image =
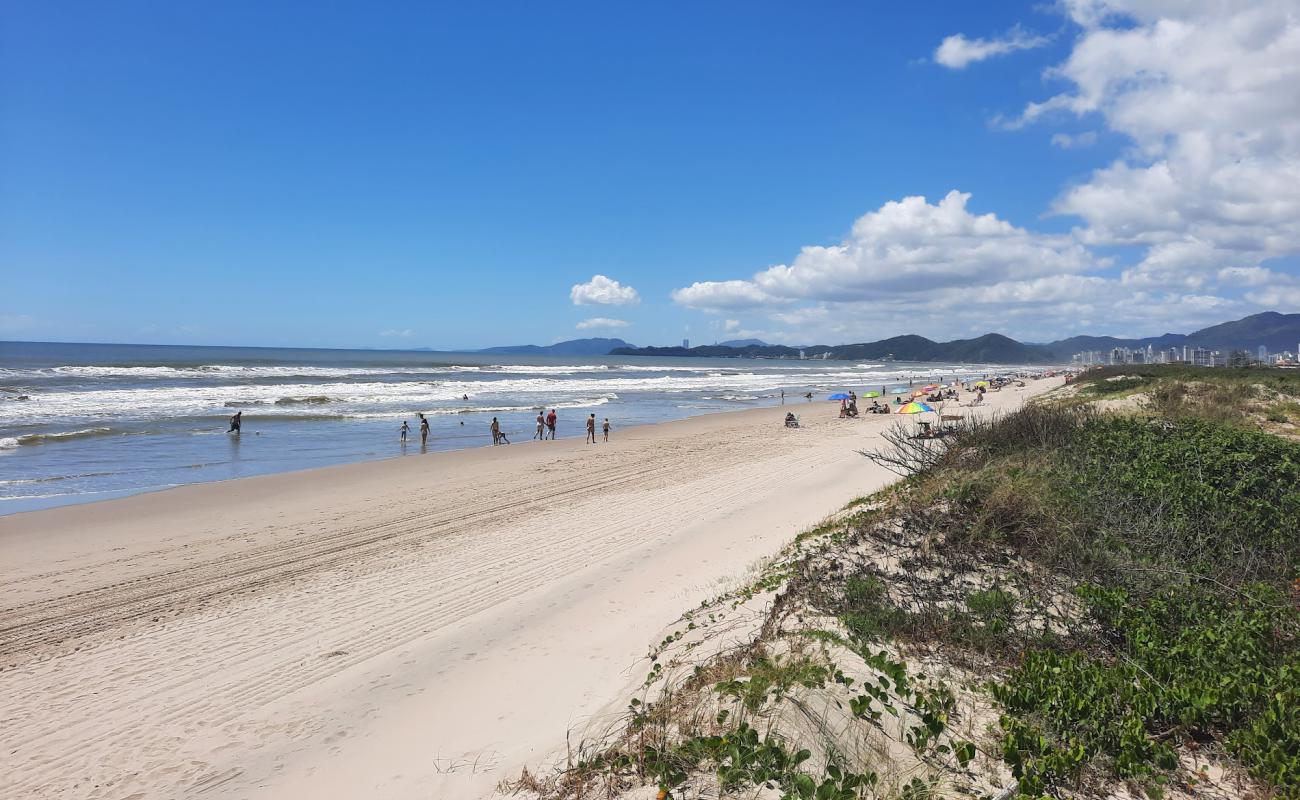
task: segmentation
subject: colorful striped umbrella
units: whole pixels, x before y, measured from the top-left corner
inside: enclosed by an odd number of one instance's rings
[[[935,410],[927,404],[920,402],[910,402],[897,409],[896,413],[901,414],[913,414],[931,412]]]

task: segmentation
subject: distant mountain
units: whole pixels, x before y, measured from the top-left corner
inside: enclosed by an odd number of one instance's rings
[[[819,345],[800,348],[765,344],[755,339],[689,348],[621,346],[610,352],[614,355],[628,355],[776,358],[821,357],[842,360],[954,361],[1010,364],[1065,363],[1076,353],[1093,350],[1105,352],[1117,347],[1144,348],[1150,345],[1158,349],[1188,345],[1223,350],[1241,349],[1253,353],[1260,344],[1272,351],[1294,350],[1300,342],[1300,314],[1263,313],[1209,327],[1187,334],[1167,333],[1159,336],[1136,339],[1090,336],[1077,336],[1044,344],[1022,343],[1003,335],[991,333],[972,339],[937,342],[918,335],[905,335],[874,342],[833,346]]]
[[[669,347],[621,348],[612,352],[613,355],[634,355],[781,358],[799,358],[801,351],[806,358],[827,358],[841,360],[955,361],[976,361],[986,363],[1035,363],[1045,361],[1044,354],[1033,346],[1022,344],[999,334],[989,334],[975,339],[939,343],[917,335],[904,335],[876,342],[836,346],[818,345],[800,348],[777,345],[748,345],[740,348],[723,345],[708,345],[691,348]]]
[[[768,358],[798,358],[801,349],[779,345],[750,345],[742,347],[732,347],[724,345],[706,345],[688,348],[678,346],[666,347],[622,347],[611,351],[610,355],[629,356],[674,356],[697,357]],[[807,356],[819,356],[831,348],[824,346],[804,348]]]
[[[1205,347],[1224,349],[1244,349],[1253,350],[1259,345],[1264,345],[1271,351],[1294,350],[1300,342],[1300,314],[1283,314],[1276,312],[1263,312],[1242,319],[1205,328],[1190,334],[1187,338],[1189,344]]]
[[[546,346],[528,345],[505,346],[488,348],[476,351],[483,354],[588,356],[605,355],[616,349],[635,347],[620,338],[586,338],[566,341]]]

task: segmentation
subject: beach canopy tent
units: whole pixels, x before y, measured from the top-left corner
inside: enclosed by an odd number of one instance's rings
[[[925,403],[919,402],[910,402],[897,409],[896,413],[901,414],[915,414],[935,411],[932,407]]]
[[[828,396],[827,400],[845,400],[849,399],[849,394],[842,392],[838,392]]]

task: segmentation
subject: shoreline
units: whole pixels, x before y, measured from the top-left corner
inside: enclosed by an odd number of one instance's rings
[[[13,766],[2,780],[10,797],[184,796],[201,792],[210,797],[477,797],[563,743],[566,732],[619,695],[656,630],[749,572],[750,567],[833,510],[896,479],[855,452],[873,445],[898,416],[838,420],[835,404],[818,402],[712,414],[619,430],[609,444],[588,445],[576,437],[545,447],[481,447],[217,482],[0,518],[7,623],[0,633],[0,688],[12,699],[6,742]],[[1061,381],[1042,380],[991,395],[984,413],[1012,407]],[[780,423],[786,409],[798,412],[805,427],[789,431]]]
[[[426,453],[403,453],[317,466],[296,468],[275,472],[268,472],[211,480],[203,480],[185,484],[177,484],[141,489],[109,489],[102,493],[116,493],[117,497],[101,497],[94,500],[74,501],[55,506],[5,513],[0,505],[0,536],[4,536],[3,529],[5,520],[77,507],[102,505],[106,503],[129,500],[135,497],[153,496],[194,487],[211,487],[215,485],[236,484],[278,477],[333,470],[348,470],[355,467],[364,467],[419,458],[445,458],[452,454],[467,453],[487,449],[493,449],[494,445],[483,444],[444,450],[430,450]],[[730,408],[724,411],[709,411],[678,419],[669,419],[635,425],[611,431],[611,436],[618,436],[642,429],[652,429],[720,415],[744,414],[776,408],[798,408],[792,402],[784,406],[757,406],[746,408]],[[535,437],[529,440],[512,442],[508,445],[497,445],[497,450],[504,446],[513,447],[538,443]],[[578,437],[574,435],[556,438],[555,442],[571,442]],[[812,403],[801,401],[805,405],[818,405],[819,400]],[[419,433],[412,432],[412,441],[419,437]],[[412,450],[420,445],[411,444]],[[484,432],[484,438],[490,435]]]

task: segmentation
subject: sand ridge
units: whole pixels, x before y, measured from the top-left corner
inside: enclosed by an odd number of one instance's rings
[[[837,420],[835,404],[791,404],[806,427],[786,431],[781,408],[758,409],[615,431],[611,444],[587,445],[576,439],[436,454],[219,483],[0,519],[4,592],[0,639],[3,745],[8,765],[0,782],[5,797],[471,797],[489,794],[496,782],[563,741],[565,731],[637,678],[627,672],[658,629],[828,512],[893,478],[858,455],[894,417]],[[1039,381],[1028,389],[992,394],[988,409],[1010,406],[1056,382]]]

